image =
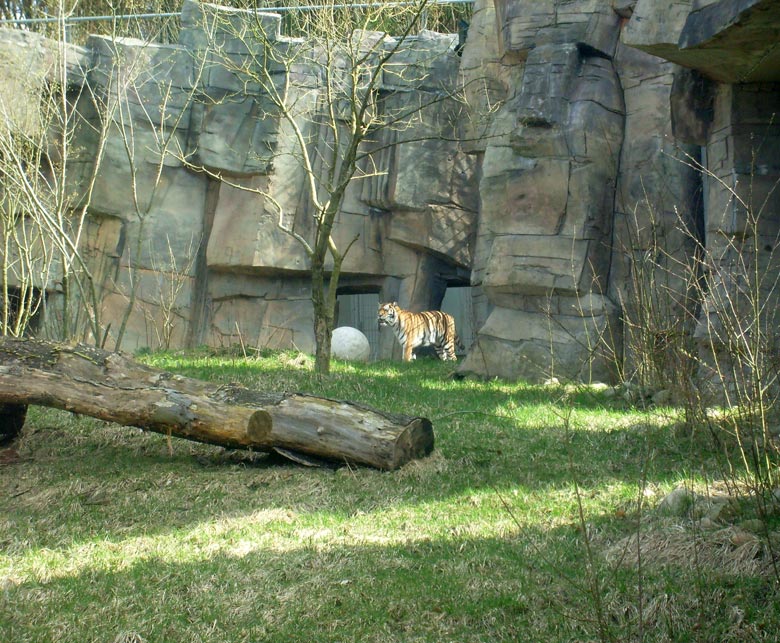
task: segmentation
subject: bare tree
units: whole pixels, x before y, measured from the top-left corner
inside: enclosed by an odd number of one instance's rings
[[[300,174],[302,196],[292,206],[289,199],[278,198],[271,189],[251,187],[193,155],[187,159],[191,166],[239,188],[255,192],[276,212],[279,227],[299,242],[310,269],[316,351],[315,368],[318,373],[328,373],[339,280],[346,257],[358,237],[339,240],[336,227],[345,198],[355,182],[374,178],[383,173],[376,159],[387,149],[423,136],[441,136],[441,132],[422,134],[418,126],[426,117],[443,120],[454,116],[455,78],[438,79],[430,72],[439,57],[453,55],[457,37],[445,52],[428,46],[418,34],[430,0],[388,4],[343,3],[327,0],[315,8],[302,6],[294,16],[295,32],[303,36],[296,38],[280,36],[278,18],[251,10],[203,11],[203,29],[209,40],[205,56],[240,80],[241,93],[251,91],[261,96],[266,105],[256,117],[279,125],[269,149],[256,152],[279,172]],[[231,100],[235,96],[225,96],[213,100]]]
[[[0,18],[6,25],[37,33],[56,40],[60,38],[62,23],[59,18],[67,18],[68,40],[82,46],[89,36],[95,34],[112,35],[120,28],[122,35],[147,40],[174,42],[178,34],[178,21],[169,20],[171,15],[181,10],[181,0],[99,0],[0,0]]]
[[[148,40],[128,39],[120,35],[121,23],[114,21],[110,35],[93,37],[89,43],[94,59],[68,43],[67,14],[79,8],[60,2],[56,8],[59,16],[57,39],[48,40],[24,30],[16,31],[6,50],[14,52],[13,38],[36,42],[31,51],[45,51],[44,55],[14,62],[27,65],[27,71],[0,93],[0,176],[2,180],[0,226],[0,325],[1,334],[22,335],[36,313],[45,312],[46,334],[63,339],[77,339],[104,346],[110,335],[110,322],[103,319],[104,298],[110,291],[123,293],[126,307],[114,329],[114,349],[120,349],[131,312],[136,308],[137,268],[144,243],[144,229],[167,168],[182,148],[182,123],[199,77],[199,70],[192,70],[190,85],[179,87],[171,80],[169,52]],[[132,240],[123,265],[92,239],[94,231],[107,219],[126,229]],[[122,212],[100,217],[107,192],[117,191],[105,177],[111,165],[121,166],[126,174],[122,180]],[[17,69],[8,60],[7,69]]]
[[[173,347],[174,334],[181,321],[180,300],[185,289],[188,273],[193,268],[200,239],[192,235],[189,245],[183,255],[179,255],[173,248],[170,238],[166,237],[167,254],[161,260],[151,247],[149,254],[152,264],[152,271],[156,279],[155,307],[146,306],[143,311],[158,347],[167,350]]]
[[[34,41],[33,55],[5,61],[6,73],[11,76],[0,100],[0,174],[2,178],[3,222],[3,243],[2,264],[3,334],[22,335],[35,314],[46,307],[46,290],[56,283],[62,295],[63,306],[57,315],[63,337],[69,337],[73,330],[69,308],[71,288],[79,288],[81,299],[89,305],[90,329],[96,343],[100,338],[98,310],[90,272],[79,251],[79,245],[86,221],[86,199],[76,190],[69,160],[74,153],[72,142],[80,118],[73,107],[83,86],[85,60],[68,44],[64,27],[64,9],[60,6],[60,39],[55,41],[44,40],[28,32],[18,32],[9,38],[5,51],[12,59],[15,41]],[[89,192],[90,180],[87,176],[85,192]],[[99,157],[100,145],[91,152]]]

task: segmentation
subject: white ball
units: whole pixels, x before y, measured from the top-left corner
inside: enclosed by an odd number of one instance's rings
[[[360,361],[367,362],[370,355],[370,346],[367,337],[359,330],[352,327],[344,326],[334,329],[332,336],[331,347],[331,353],[332,357],[343,360]]]

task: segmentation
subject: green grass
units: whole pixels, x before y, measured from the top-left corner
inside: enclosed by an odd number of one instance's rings
[[[18,450],[22,460],[0,467],[0,642],[112,642],[130,632],[151,643],[268,641],[455,642],[538,641],[762,641],[780,629],[780,596],[758,536],[740,548],[737,527],[721,522],[707,530],[686,518],[660,518],[653,509],[667,492],[682,484],[702,489],[717,482],[718,458],[704,435],[696,437],[694,450],[673,409],[639,411],[593,390],[570,391],[498,381],[453,380],[449,365],[434,360],[358,365],[336,362],[332,376],[321,380],[312,372],[310,358],[290,353],[268,354],[249,360],[229,355],[171,353],[146,355],[143,360],[156,367],[214,381],[236,381],[259,390],[295,390],[361,402],[387,410],[425,416],[433,421],[437,444],[433,455],[390,473],[364,468],[303,468],[272,455],[235,452],[174,439],[171,457],[164,437],[44,409],[32,409]],[[640,574],[635,562],[637,532],[654,546],[644,551]]]

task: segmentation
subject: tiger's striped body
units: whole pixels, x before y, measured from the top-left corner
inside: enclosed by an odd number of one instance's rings
[[[396,302],[379,304],[378,315],[379,324],[391,327],[394,331],[403,349],[403,361],[409,361],[415,358],[413,350],[420,346],[433,346],[440,359],[456,361],[455,346],[457,340],[455,322],[452,316],[441,311],[411,312],[400,308]]]

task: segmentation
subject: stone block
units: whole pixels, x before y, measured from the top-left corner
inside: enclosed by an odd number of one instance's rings
[[[387,239],[383,244],[383,261],[382,265],[384,273],[389,276],[385,278],[382,290],[384,294],[384,301],[397,301],[401,302],[402,298],[399,294],[397,285],[392,288],[387,284],[399,284],[411,275],[421,274],[428,266],[423,260],[425,256],[419,249]]]
[[[95,212],[130,219],[160,208],[174,210],[178,207],[183,207],[189,212],[202,212],[202,202],[197,200],[203,195],[204,179],[181,171],[181,163],[172,152],[180,150],[182,143],[177,133],[164,156],[160,156],[165,150],[160,148],[160,140],[154,131],[140,128],[136,130],[126,130],[112,129],[103,144],[103,152],[91,196],[90,209]],[[88,172],[85,167],[84,178],[91,177],[91,166]],[[172,205],[160,205],[163,201],[172,199]],[[132,152],[128,156],[128,146]]]
[[[114,348],[116,339],[129,303],[129,294],[131,287],[136,291],[136,299],[129,315],[120,348],[125,351],[132,351],[141,348],[161,349],[184,345],[190,321],[192,279],[186,275],[138,269],[133,272],[133,285],[128,284],[128,273],[120,272],[120,281],[114,284],[115,290],[104,297],[102,303],[102,323],[109,328],[108,346]]]
[[[454,52],[457,41],[457,34],[442,34],[430,31],[422,30],[417,35],[406,39],[397,52],[389,61],[383,70],[380,88],[386,91],[421,91],[438,92],[455,89],[460,59]],[[395,46],[394,40],[387,40],[382,48],[386,51]]]
[[[596,6],[590,14],[584,34],[578,41],[582,49],[589,52],[594,52],[598,55],[610,58],[614,56],[621,32],[621,20],[616,7],[600,5]],[[581,7],[578,12],[583,12]]]
[[[712,78],[725,82],[738,83],[780,79],[777,69],[780,57],[776,50],[777,26],[780,22],[780,7],[775,0],[744,0],[737,2],[723,2],[701,3],[693,7],[687,18],[679,39],[679,62],[687,63],[694,57]]]
[[[674,79],[670,99],[673,135],[677,140],[701,146],[705,145],[712,125],[715,84],[697,71],[683,68],[677,68],[674,73]]]
[[[413,132],[405,133],[403,137],[412,138],[420,134],[423,139],[399,144],[395,150],[396,158],[395,171],[390,178],[390,208],[423,209],[430,204],[438,204],[449,203],[451,199],[451,183],[453,171],[453,162],[457,153],[457,143],[439,138],[427,128],[417,127]]]
[[[698,69],[710,78],[725,83],[749,83],[780,80],[780,54],[776,47],[777,26],[780,22],[780,7],[775,0],[754,0],[695,3],[678,0],[639,0],[624,35],[624,40],[627,44],[687,67]]]
[[[170,85],[179,88],[193,88],[197,83],[196,71],[193,67],[193,54],[186,48],[176,44],[165,44],[150,42],[134,38],[90,35],[86,46],[92,53],[93,63],[89,70],[88,80],[94,84],[106,87],[118,81],[132,84],[137,78],[139,87],[146,83]]]
[[[181,257],[181,264],[161,263],[152,269],[135,268],[131,276],[128,271],[120,271],[118,279],[111,284],[111,289],[116,293],[127,297],[134,288],[136,297],[136,304],[150,320],[162,322],[165,315],[174,315],[185,320],[184,327],[188,325],[194,276],[191,271],[187,272],[185,258]],[[118,323],[114,321],[111,325],[118,327]],[[145,346],[155,346],[152,342]],[[120,314],[116,319],[122,319]]]
[[[570,172],[565,220],[560,228],[562,234],[572,238],[600,241],[609,239],[612,229],[616,179],[615,174],[618,161],[616,157],[619,150],[619,147],[605,150],[605,154],[595,161],[582,163],[573,163]]]
[[[191,51],[179,46],[150,43],[133,38],[115,38],[94,35],[89,38],[88,45],[93,53],[93,64],[88,71],[88,81],[94,92],[110,106],[108,116],[118,123],[134,122],[137,126],[158,127],[162,125],[184,129],[189,126],[189,112],[197,82]]]
[[[610,382],[615,380],[615,347],[609,346],[591,353],[588,347],[599,347],[601,339],[611,336],[608,330],[611,325],[617,325],[617,316],[613,306],[608,305],[609,314],[596,317],[548,315],[541,313],[507,309],[499,307],[494,308],[480,332],[477,341],[459,368],[459,372],[470,372],[489,377],[520,378],[539,382],[554,376],[573,380]]]
[[[695,229],[682,211],[666,210],[654,210],[648,213],[645,208],[639,207],[627,213],[616,211],[614,219],[614,253],[631,256],[632,261],[646,261],[646,254],[649,250],[657,260],[665,253],[670,253],[676,256],[678,251],[687,257],[694,249],[689,245],[693,240],[691,236]],[[681,255],[680,262],[685,263]]]
[[[384,274],[381,233],[378,220],[364,212],[355,213],[343,208],[337,217],[332,236],[337,247],[341,253],[350,247],[342,266],[343,273],[370,275]],[[332,259],[329,255],[326,261],[326,269],[330,269],[332,265]]]
[[[513,108],[520,124],[533,125],[545,127],[563,123],[567,120],[569,100],[580,61],[580,52],[575,44],[538,46],[530,52],[527,58],[521,87],[513,103]]]
[[[780,221],[780,196],[777,189],[779,179],[778,174],[766,175],[741,175],[736,173],[719,180],[708,178],[705,186],[709,205],[706,226],[707,232],[711,235],[723,234],[729,236],[748,237],[769,235],[777,232]]]
[[[613,0],[612,4],[615,12],[622,18],[630,18],[633,13],[634,7],[636,4],[637,0]]]
[[[700,177],[689,164],[700,155],[697,148],[680,144],[673,134],[673,118],[670,111],[675,74],[672,66],[646,54],[622,46],[618,60],[618,70],[622,79],[629,77],[635,80],[624,91],[626,109],[625,132],[622,146],[615,208],[618,213],[629,213],[639,224],[639,229],[656,234],[661,234],[676,227],[678,223],[675,209],[684,220],[690,216],[697,202]],[[693,155],[688,159],[686,153]]]
[[[679,41],[691,8],[691,0],[637,0],[632,16],[623,32],[622,38],[624,43],[654,55],[662,57],[677,51]]]
[[[302,299],[255,299],[243,297],[213,299],[207,341],[211,346],[231,346],[243,341],[244,345],[252,347],[287,350],[292,349],[313,353],[315,345],[314,339],[312,306],[309,295]]]
[[[591,102],[614,114],[622,115],[625,111],[622,89],[614,67],[612,61],[596,56],[583,57],[577,71],[577,78],[576,83],[572,90],[570,98],[571,102]]]
[[[483,152],[492,138],[487,136],[496,116],[494,108],[508,98],[508,88],[513,87],[521,82],[523,70],[521,65],[506,65],[501,63],[500,40],[496,34],[496,12],[493,2],[476,1],[474,5],[473,13],[468,30],[466,45],[463,50],[459,72],[463,90],[463,94],[467,108],[467,116],[461,124],[464,149],[470,153]]]
[[[238,9],[194,0],[184,0],[182,7],[179,43],[193,50],[216,49],[231,54],[263,55],[268,41],[280,41],[281,15],[257,10]]]
[[[567,159],[569,156],[569,151],[566,128],[560,124],[550,124],[542,122],[535,122],[528,119],[518,120],[517,127],[511,131],[509,139],[512,148],[519,157]]]
[[[351,185],[348,191],[348,197],[360,202],[361,205],[353,205],[351,210],[355,211],[367,207],[378,212],[391,210],[392,206],[390,199],[393,191],[391,186],[395,184],[396,176],[394,168],[396,133],[384,128],[377,131],[371,141],[365,141],[361,148],[361,153],[365,153],[365,158],[358,166],[365,177],[358,182]],[[379,167],[388,169],[382,172],[375,172],[374,169]]]
[[[279,118],[275,107],[270,100],[259,97],[242,96],[214,104],[198,103],[193,107],[193,130],[197,133],[193,143],[195,154],[194,161],[210,168],[236,175],[268,174],[276,152],[279,130]]]
[[[257,60],[251,56],[238,54],[230,54],[208,50],[198,62],[200,75],[199,97],[216,102],[234,97],[238,94],[255,96],[267,92],[267,87],[279,87],[285,80],[283,72],[270,74],[266,72],[266,62]]]
[[[780,83],[774,82],[772,83],[755,83],[734,85],[730,86],[730,90],[727,94],[730,98],[730,104],[726,114],[732,124],[757,127],[759,132],[778,127],[778,120],[777,116],[780,111]]]
[[[224,270],[217,268],[210,270],[208,280],[209,297],[216,301],[244,298],[250,300],[303,300],[311,297],[311,281],[309,275],[282,272],[263,274],[258,271],[254,272],[248,271]]]
[[[571,156],[574,160],[597,163],[611,174],[616,176],[618,169],[617,160],[623,143],[625,118],[622,110],[612,111],[593,101],[587,100],[572,100],[570,111],[570,118],[567,128],[567,140]]]
[[[238,181],[244,187],[235,187],[225,184],[221,185],[214,213],[214,218],[207,253],[208,266],[215,269],[232,269],[269,271],[288,270],[303,271],[309,266],[300,243],[280,228],[278,213],[262,194],[269,191],[271,182],[264,176]]]
[[[406,115],[398,123],[379,132],[378,153],[374,159],[390,170],[383,177],[366,186],[365,193],[369,204],[388,209],[422,209],[431,204],[445,204],[453,202],[466,206],[469,201],[474,202],[473,181],[476,170],[476,159],[459,151],[457,123],[461,114],[461,106],[456,100],[420,92],[414,98],[408,94],[394,94],[383,99],[379,107],[385,117],[392,119],[394,114]],[[416,112],[413,106],[415,100],[422,106]]]
[[[751,179],[780,174],[780,124],[765,122],[760,125],[748,125],[740,123],[732,125],[730,132],[730,148],[731,156],[730,161],[735,172]]]
[[[572,295],[590,290],[591,276],[586,269],[590,243],[585,240],[556,236],[530,235],[504,235],[496,238],[493,242],[482,285],[488,297],[503,295],[532,295],[561,294]]]
[[[494,146],[486,151],[483,167],[483,176],[480,185],[480,195],[482,200],[480,225],[483,231],[495,234],[556,234],[565,215],[568,196],[569,173],[570,169],[568,159],[543,158],[533,159],[516,156],[511,148]]]
[[[532,50],[537,44],[539,31],[554,24],[556,19],[556,0],[540,0],[532,2],[518,2],[511,0],[495,0],[498,29],[504,52],[526,52]]]
[[[476,226],[476,212],[466,211],[452,205],[450,206],[432,206],[423,211],[395,210],[390,217],[386,234],[388,239],[411,247],[445,256],[455,263],[466,268],[471,267],[474,235]]]
[[[57,244],[41,222],[37,223],[29,218],[21,217],[11,226],[12,219],[5,219],[0,227],[0,258],[3,270],[3,285],[11,288],[24,287],[44,288],[62,282],[62,262],[52,259],[60,254]],[[6,217],[6,212],[0,212],[0,216]]]
[[[51,117],[50,108],[41,98],[48,94],[43,90],[47,83],[60,83],[63,71],[70,88],[81,88],[91,60],[91,53],[88,49],[64,44],[64,59],[59,52],[61,45],[30,31],[2,29],[0,33],[0,101],[3,117],[0,127],[0,136],[6,136],[8,127],[16,134],[20,132],[36,139],[41,135]]]
[[[568,2],[550,0],[518,2],[510,0],[497,0],[495,4],[497,15],[499,32],[505,52],[524,54],[541,45],[559,45],[565,43],[575,43],[583,47],[609,57],[613,56],[616,43],[619,36],[619,17],[612,8],[597,0],[576,0]]]
[[[178,170],[164,171],[159,183],[152,193],[148,208],[140,217],[132,213],[125,224],[126,240],[122,260],[124,264],[146,269],[155,270],[174,262],[180,270],[191,272],[194,268],[192,264],[203,236],[204,207],[206,183],[205,177]]]

